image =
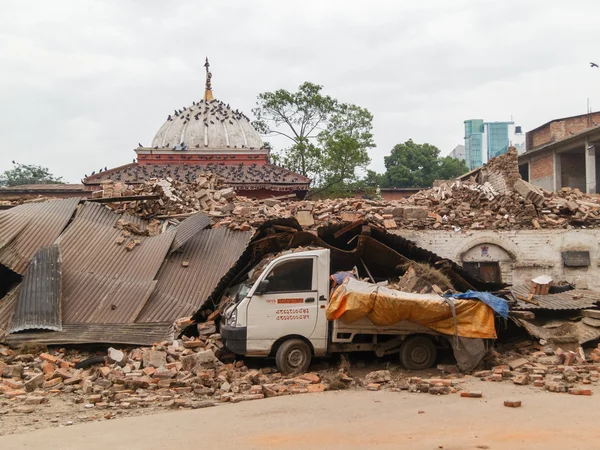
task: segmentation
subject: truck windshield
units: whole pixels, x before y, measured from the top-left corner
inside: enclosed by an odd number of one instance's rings
[[[245,283],[241,283],[243,284],[238,285],[237,289],[235,292],[234,303],[238,303],[246,297],[251,287],[252,286]]]

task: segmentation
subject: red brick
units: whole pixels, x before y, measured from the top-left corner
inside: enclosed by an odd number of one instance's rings
[[[470,391],[464,391],[460,393],[461,398],[462,397],[469,398],[481,398],[482,396],[482,392]]]
[[[54,364],[55,363],[57,362],[58,358],[48,353],[43,353],[39,355],[39,358],[42,360],[47,361]]]
[[[504,402],[504,406],[509,407],[514,407],[512,408],[520,407],[522,403],[518,400],[505,400]]]
[[[590,396],[592,395],[592,391],[589,389],[578,389],[572,388],[568,390],[568,393],[572,395],[579,395]]]

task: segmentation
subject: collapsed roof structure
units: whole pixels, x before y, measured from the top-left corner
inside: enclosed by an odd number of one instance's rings
[[[125,213],[118,213],[93,200],[64,199],[23,205],[0,212],[0,264],[7,277],[3,277],[2,287],[7,293],[0,301],[0,334],[7,343],[40,342],[54,344],[103,342],[148,345],[166,338],[173,333],[173,323],[178,319],[195,314],[195,319],[200,320],[215,309],[215,302],[226,288],[268,254],[291,248],[314,246],[331,249],[333,265],[341,270],[356,265],[380,278],[398,275],[407,262],[414,261],[431,264],[447,275],[458,289],[493,289],[501,287],[478,280],[456,264],[418,247],[404,238],[387,234],[384,229],[373,223],[342,223],[319,229],[317,234],[303,230],[297,220],[292,218],[267,221],[254,232],[234,230],[225,227],[209,228],[211,221],[208,215],[198,211],[181,221],[170,219],[160,222]]]
[[[5,341],[15,343],[29,340],[57,343],[114,342],[144,345],[163,339],[172,333],[173,322],[180,317],[192,314],[199,308],[219,280],[237,260],[252,237],[252,233],[225,229],[206,229],[211,221],[202,213],[191,216],[176,226],[165,221],[162,232],[151,231],[147,220],[124,214],[117,214],[98,203],[76,199],[67,199],[19,206],[0,213],[0,260],[4,271],[23,276],[23,281],[12,288],[0,302],[0,334],[8,335]],[[3,277],[3,289],[8,288],[10,281],[18,278]]]

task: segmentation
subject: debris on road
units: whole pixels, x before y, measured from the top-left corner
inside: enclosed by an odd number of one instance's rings
[[[522,405],[521,401],[517,400],[505,400],[504,402],[504,406],[514,408],[521,407]]]

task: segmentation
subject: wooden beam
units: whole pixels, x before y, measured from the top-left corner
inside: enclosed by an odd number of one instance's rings
[[[344,234],[352,230],[362,224],[363,224],[364,221],[365,220],[361,219],[354,222],[353,222],[334,233],[334,238],[337,239],[343,235]]]
[[[130,196],[113,197],[103,198],[91,198],[84,200],[87,201],[101,203],[116,203],[132,201],[155,200],[160,199],[160,195],[156,194],[152,194],[152,195]]]

